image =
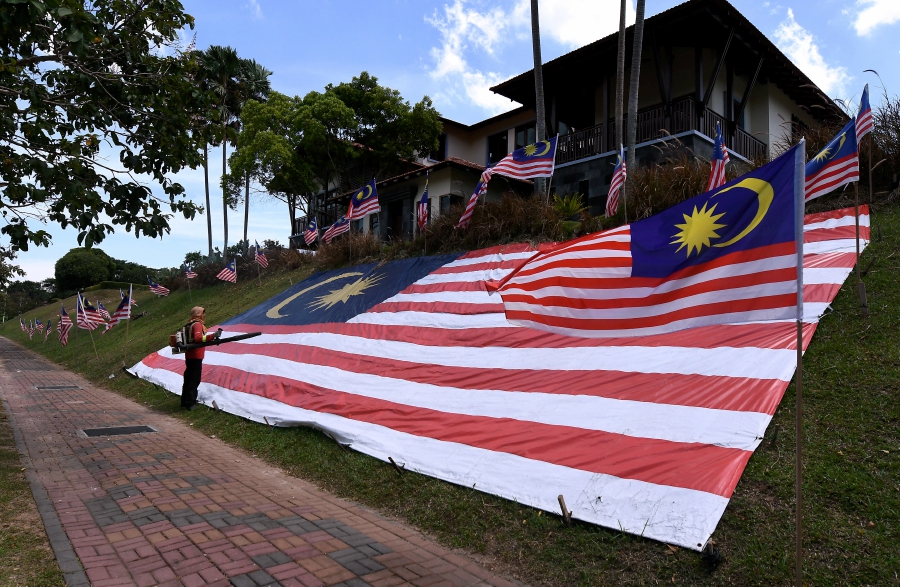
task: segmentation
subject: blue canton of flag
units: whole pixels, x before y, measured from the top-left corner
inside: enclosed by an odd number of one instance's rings
[[[259,241],[255,241],[255,262],[264,268],[268,268],[268,263],[267,259],[264,254],[260,252],[260,248],[258,242]]]
[[[855,120],[850,120],[832,140],[817,154],[808,162],[805,169],[806,179],[806,201],[823,195],[839,187],[859,180],[859,163],[855,124]]]
[[[707,186],[705,191],[710,191],[722,185],[726,182],[725,167],[729,161],[729,157],[720,124],[717,121],[716,128],[716,134],[713,154],[711,160],[711,171]]]
[[[860,108],[856,120],[856,132],[857,144],[858,146],[865,135],[873,130],[874,126],[871,107],[869,101],[869,89],[867,83],[860,99]]]
[[[185,273],[185,275],[186,279],[190,279],[198,277],[197,276],[197,274],[190,269],[185,263],[183,266]]]
[[[347,215],[347,220],[353,220],[362,218],[368,214],[380,211],[376,184],[376,180],[373,179],[355,193],[351,199]]]
[[[309,224],[308,227],[304,233],[304,239],[307,245],[310,245],[318,239],[318,232],[317,223],[314,217]]]
[[[343,216],[324,232],[323,238],[326,243],[330,243],[332,239],[341,234],[348,232],[350,229],[350,220],[345,216]]]

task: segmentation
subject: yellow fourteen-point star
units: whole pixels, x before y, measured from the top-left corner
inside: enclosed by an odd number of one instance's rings
[[[329,309],[339,302],[346,303],[350,297],[363,294],[366,290],[379,282],[385,276],[379,275],[360,279],[352,283],[347,284],[338,290],[334,290],[325,295],[317,297],[315,301],[307,306],[314,309]]]
[[[695,205],[691,215],[683,214],[685,223],[674,225],[681,230],[673,236],[674,240],[669,244],[681,244],[676,253],[685,248],[688,258],[694,250],[699,254],[704,246],[710,248],[710,239],[721,237],[716,231],[728,225],[715,223],[718,219],[725,215],[724,213],[715,215],[716,204],[707,210],[707,202],[699,211]]]

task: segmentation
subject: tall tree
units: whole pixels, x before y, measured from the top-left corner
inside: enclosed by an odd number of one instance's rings
[[[538,5],[538,0],[531,0],[531,15],[533,50],[535,89],[536,104],[535,109],[536,121],[535,131],[536,141],[542,141],[546,139],[546,116],[542,70]],[[535,191],[549,199],[549,193],[545,193],[545,181],[542,177],[534,181]]]
[[[194,23],[177,0],[93,0],[87,3],[58,0],[34,0],[30,2],[4,2],[0,14],[0,211],[6,221],[0,231],[10,237],[12,246],[26,251],[29,244],[49,245],[50,233],[34,226],[48,221],[77,229],[79,243],[91,247],[120,225],[137,235],[158,236],[168,233],[170,216],[163,207],[192,219],[199,208],[185,198],[185,189],[171,177],[184,168],[201,165],[201,143],[193,132],[192,121],[207,109],[207,96],[191,81],[194,64],[189,54],[160,48],[177,48],[178,32]],[[147,176],[161,191],[162,197],[155,194],[137,175]]]
[[[239,82],[239,106],[241,110],[249,100],[265,102],[271,89],[269,78],[273,73],[252,59],[242,60]],[[248,247],[248,227],[249,217],[250,183],[251,176],[249,170],[244,175],[244,202],[245,206],[243,232],[243,240]],[[240,116],[237,121],[240,123]]]
[[[614,147],[617,151],[623,143],[624,90],[624,76],[626,41],[626,0],[621,0],[620,11],[617,64],[616,93],[615,116],[615,143]],[[620,195],[622,200],[625,218],[627,223],[627,209],[626,186],[622,186]]]
[[[627,143],[627,163],[626,168],[632,173],[635,169],[635,156],[636,128],[638,105],[638,100],[643,33],[644,29],[644,16],[645,0],[637,0],[634,30],[632,61],[630,73],[628,117]]]

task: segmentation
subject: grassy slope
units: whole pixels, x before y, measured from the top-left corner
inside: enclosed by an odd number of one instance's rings
[[[14,320],[0,327],[0,332],[120,393],[171,414],[336,493],[404,519],[449,545],[491,557],[487,561],[528,582],[561,586],[626,584],[787,585],[793,581],[793,535],[794,392],[790,387],[759,450],[754,455],[713,538],[725,559],[717,569],[710,571],[696,553],[585,524],[563,527],[559,518],[514,503],[415,474],[398,475],[388,464],[339,447],[321,434],[305,429],[272,429],[207,409],[181,414],[176,397],[122,373],[124,327],[94,338],[101,357],[96,359],[84,330],[68,348],[27,340]],[[900,296],[897,279],[900,262],[900,208],[875,210],[874,222],[883,229],[884,240],[874,242],[862,263],[877,259],[866,279],[872,316],[866,320],[857,309],[852,277],[834,302],[834,312],[823,321],[805,358],[805,568],[809,585],[897,585],[900,566],[900,413],[898,406],[898,356],[894,336],[900,326]],[[148,315],[131,323],[128,364],[163,346],[168,334],[184,323],[190,303],[186,291],[179,291],[160,301],[145,293],[135,295]],[[210,325],[268,298],[288,285],[288,274],[280,274],[258,284],[222,285],[194,292],[193,302],[207,305]],[[25,314],[45,320],[51,308]],[[115,296],[115,292],[99,292],[104,302]],[[299,271],[289,275],[296,281],[303,276]]]

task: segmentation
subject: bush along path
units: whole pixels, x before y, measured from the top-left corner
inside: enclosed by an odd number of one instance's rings
[[[754,453],[713,538],[720,557],[703,557],[659,543],[584,524],[565,525],[561,518],[472,490],[410,473],[400,475],[390,465],[342,448],[320,432],[303,428],[271,429],[216,411],[177,412],[178,398],[143,381],[131,379],[122,373],[124,332],[120,325],[105,335],[95,335],[99,360],[83,330],[66,349],[53,341],[28,340],[15,319],[0,326],[0,334],[84,375],[87,379],[236,446],[336,494],[400,518],[435,537],[444,545],[484,556],[484,562],[527,582],[563,587],[597,585],[789,585],[793,578],[794,389],[789,387],[759,449]],[[860,313],[852,275],[822,321],[804,359],[804,469],[805,576],[810,585],[884,585],[900,583],[900,440],[900,366],[895,335],[900,329],[900,207],[881,203],[872,208],[873,242],[862,257],[870,311],[868,319]],[[166,336],[186,322],[190,301],[185,289],[158,300],[147,292],[134,293],[146,315],[130,323],[128,365],[166,345]],[[194,303],[206,306],[211,326],[261,302],[308,275],[309,267],[263,276],[262,285],[247,281],[193,290]],[[59,307],[47,307],[24,314],[25,320],[53,315]]]

